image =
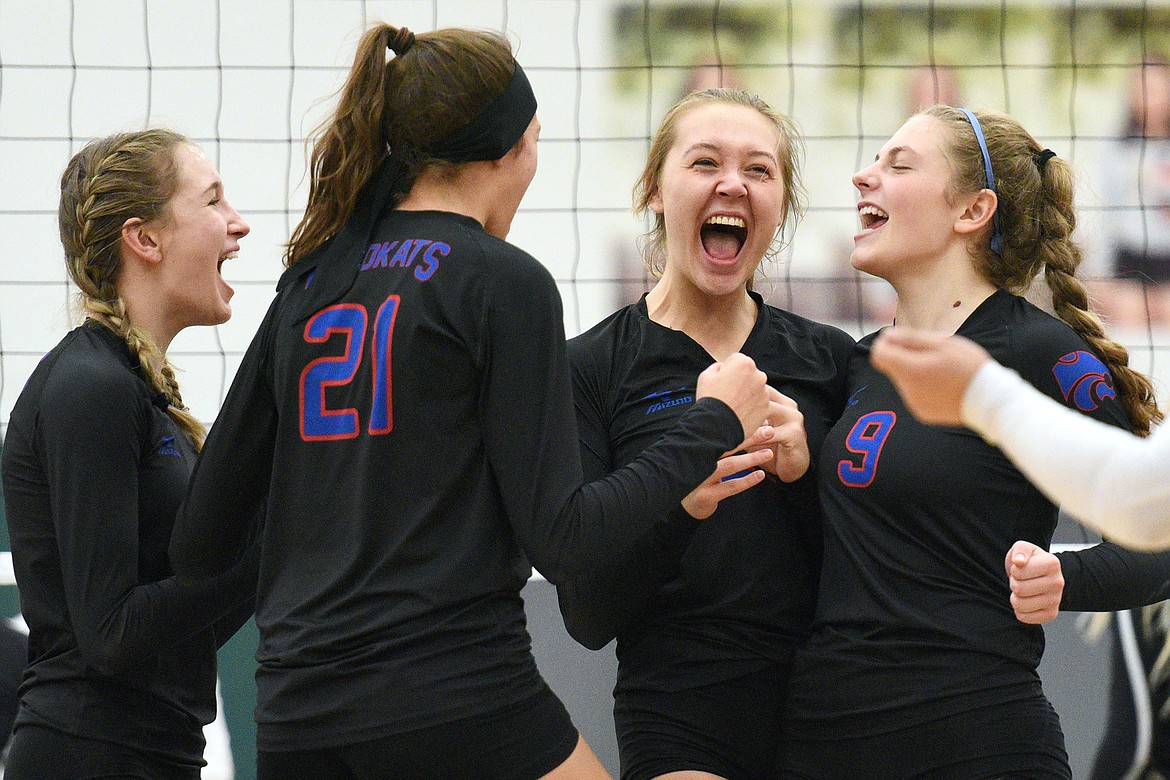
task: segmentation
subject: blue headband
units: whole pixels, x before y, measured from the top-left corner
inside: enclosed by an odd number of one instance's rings
[[[984,164],[985,176],[987,188],[998,195],[989,152],[981,126],[977,118],[969,109],[959,108],[969,121],[973,129],[979,145]],[[993,215],[993,232],[990,242],[990,249],[997,255],[1002,254],[1003,237],[998,206]]]

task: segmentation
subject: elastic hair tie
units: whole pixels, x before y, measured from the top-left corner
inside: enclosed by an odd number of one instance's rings
[[[977,118],[970,110],[963,108],[957,109],[966,116],[972,127],[980,148],[984,164],[986,187],[998,195],[989,152],[981,126]],[[990,250],[999,256],[1002,252],[1003,237],[998,206],[993,215],[993,232],[990,242]]]
[[[388,43],[388,48],[394,52],[399,57],[404,55],[413,45],[415,41],[415,34],[406,27],[400,27]]]
[[[1043,170],[1049,159],[1058,155],[1050,149],[1045,148],[1040,152],[1033,154],[1033,160],[1038,170],[1043,171]]]

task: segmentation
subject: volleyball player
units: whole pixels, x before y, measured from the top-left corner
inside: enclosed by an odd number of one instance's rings
[[[756,432],[769,408],[764,375],[744,355],[732,355],[699,374],[694,403],[657,445],[621,474],[583,486],[559,296],[553,278],[536,260],[503,240],[536,168],[538,125],[534,93],[503,36],[454,28],[418,34],[380,23],[365,32],[336,110],[314,143],[309,203],[288,247],[288,270],[234,381],[199,463],[172,542],[171,555],[178,572],[195,578],[223,570],[243,549],[255,508],[268,496],[258,606],[258,777],[271,778],[582,778],[607,776],[534,666],[520,593],[533,565],[555,583],[609,559],[643,532],[670,523],[669,510],[712,473],[720,456]],[[747,469],[772,455],[766,450],[740,457]]]
[[[883,332],[874,343],[872,363],[891,377],[910,411],[928,423],[965,424],[1003,450],[1044,493],[1084,522],[1117,541],[1145,549],[1170,546],[1170,513],[1167,509],[1165,453],[1170,439],[1162,425],[1147,440],[1087,418],[1045,396],[1011,370],[994,361],[983,348],[967,339],[898,328]],[[1170,678],[1167,674],[1170,603],[1164,601],[1137,611],[1117,614],[1110,626],[1112,649],[1109,715],[1090,777],[1107,780],[1155,771],[1170,775]]]
[[[1042,629],[1019,622],[1003,598],[1004,552],[1016,538],[1047,548],[1058,512],[998,451],[970,433],[921,425],[907,412],[891,383],[860,354],[849,367],[850,403],[826,440],[819,469],[826,524],[824,560],[812,636],[796,657],[787,722],[785,777],[825,779],[865,775],[892,778],[1068,778],[1069,770],[1058,718],[1043,693],[1036,671],[1043,645]],[[1070,169],[1007,117],[938,106],[913,117],[885,144],[874,163],[855,174],[862,228],[854,240],[853,267],[889,280],[898,295],[898,323],[970,337],[1045,393],[1115,425],[1145,430],[1159,417],[1147,380],[1127,367],[1125,350],[1105,337],[1098,320],[1088,312],[1084,290],[1074,275],[1081,254],[1070,238],[1075,222]],[[1043,269],[1059,320],[1017,296]]]
[[[774,390],[775,460],[765,483],[728,498],[703,488],[678,507],[668,533],[648,534],[626,555],[559,588],[560,606],[571,635],[595,650],[617,636],[618,679],[614,698],[622,778],[685,777],[774,778],[784,697],[793,652],[811,622],[819,558],[820,519],[813,474],[799,480],[845,401],[845,375],[854,340],[843,332],[765,304],[752,285],[763,258],[774,249],[781,226],[795,223],[803,198],[799,169],[800,142],[793,123],[757,97],[729,89],[713,89],[685,96],[663,118],[635,192],[636,210],[653,214],[654,226],[645,248],[647,270],[659,280],[648,294],[569,342],[586,478],[598,478],[636,459],[690,407],[694,373],[707,363],[738,351],[752,356]]]
[[[29,626],[28,657],[5,775],[10,780],[76,778],[199,778],[204,757],[203,725],[215,719],[216,651],[253,612],[258,556],[254,546],[232,570],[194,585],[178,582],[166,558],[174,517],[206,431],[184,406],[166,350],[174,337],[187,326],[220,324],[229,318],[232,291],[219,272],[224,261],[233,256],[250,227],[228,202],[215,166],[195,145],[177,133],[155,129],[109,136],[89,143],[71,159],[61,178],[59,225],[68,269],[87,319],[40,361],[13,407],[3,453],[3,483],[12,554],[23,616]]]

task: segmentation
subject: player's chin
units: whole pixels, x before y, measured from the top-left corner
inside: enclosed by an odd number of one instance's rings
[[[229,285],[220,276],[217,292],[218,312],[222,319],[217,324],[221,324],[229,319],[232,313],[231,301],[234,296],[234,289]]]
[[[869,253],[863,248],[855,248],[850,256],[850,264],[853,269],[864,272],[870,272],[870,261]]]
[[[220,325],[225,323],[231,318],[232,312],[230,301],[224,298],[220,298],[216,306],[210,308],[206,311],[201,324],[209,326]]]

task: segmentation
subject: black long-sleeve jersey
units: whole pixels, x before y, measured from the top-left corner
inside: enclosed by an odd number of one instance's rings
[[[807,636],[812,617],[819,564],[821,527],[814,468],[804,478],[788,485],[771,476],[745,493],[724,500],[711,517],[699,524],[678,507],[670,525],[644,537],[626,555],[559,588],[560,606],[571,635],[595,650],[618,636],[619,686],[676,691],[751,672],[751,664],[789,663],[796,644]],[[644,299],[619,311],[568,343],[586,478],[598,478],[632,461],[666,432],[693,401],[695,373],[713,359],[688,335],[651,321]],[[752,293],[760,314],[741,351],[753,358],[772,386],[797,401],[803,415],[811,451],[815,453],[843,407],[847,366],[854,340],[842,331],[772,307]]]
[[[352,288],[339,300],[302,315],[312,291],[312,268],[291,268],[241,365],[199,461],[172,541],[171,556],[178,573],[199,577],[225,568],[241,550],[253,508],[268,497],[257,611],[260,632],[257,721],[259,749],[277,751],[351,744],[497,710],[530,697],[542,685],[531,655],[520,591],[534,566],[554,583],[572,577],[616,555],[709,475],[719,455],[742,440],[742,429],[729,407],[704,398],[647,454],[623,473],[583,486],[559,294],[551,275],[530,255],[486,233],[473,219],[449,213],[390,211],[380,217]]]
[[[176,582],[166,556],[172,525],[196,457],[193,446],[166,412],[166,401],[140,375],[126,343],[106,327],[91,321],[69,333],[37,366],[13,408],[3,454],[3,482],[14,565],[23,615],[30,629],[28,665],[22,680],[17,724],[39,724],[82,737],[107,741],[195,765],[202,764],[203,725],[215,719],[215,651],[252,614],[257,572],[256,550],[230,573],[190,586]]]
[[[862,359],[854,359],[850,372],[850,396],[845,412],[826,440],[819,469],[826,520],[824,563],[813,635],[797,658],[789,714],[792,733],[816,739],[875,735],[987,704],[1034,695],[1039,685],[1036,669],[1043,650],[1043,629],[1017,621],[1010,605],[1004,558],[1013,541],[1023,539],[1048,548],[1058,512],[1014,467],[1002,453],[966,429],[925,426],[912,418],[888,379]],[[958,330],[1055,399],[1112,424],[1128,426],[1105,365],[1068,326],[1020,298],[1000,291],[981,304]],[[1108,602],[1109,595],[1093,592],[1093,564],[1076,571],[1073,599],[1085,605]],[[1106,572],[1116,549],[1093,553]],[[1142,584],[1133,590],[1148,595],[1152,588]]]
[[[1156,603],[1170,598],[1170,553],[1148,553],[1131,550],[1107,541],[1086,549],[1057,553],[1065,581],[1060,607],[1061,611],[1106,612],[1136,608]]]

